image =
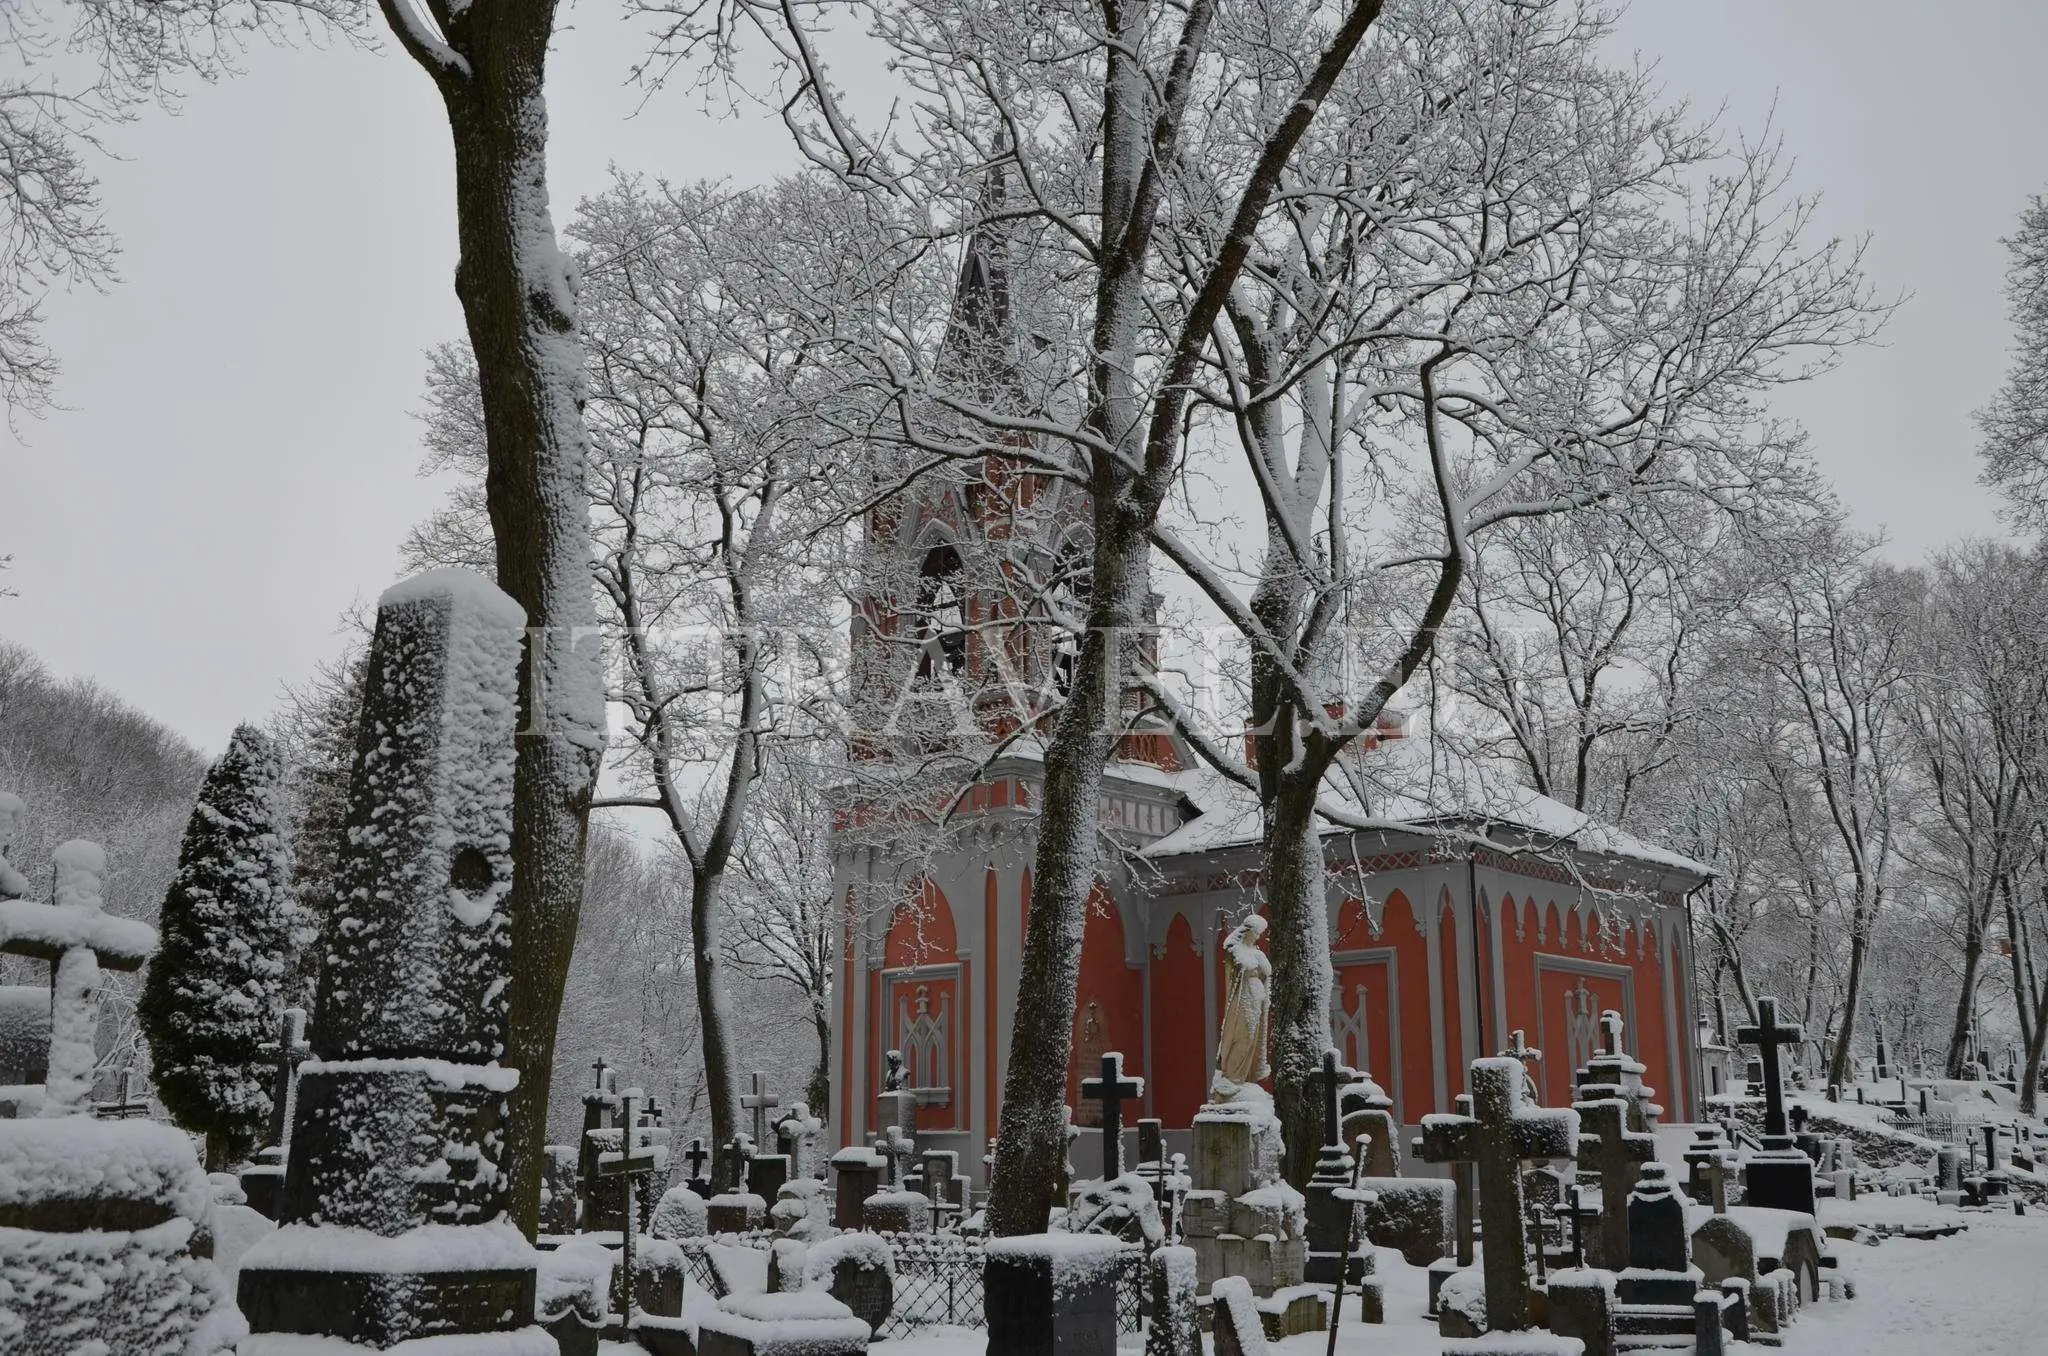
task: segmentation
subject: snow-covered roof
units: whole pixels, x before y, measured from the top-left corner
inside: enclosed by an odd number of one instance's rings
[[[1325,803],[1392,831],[1412,832],[1455,827],[1514,839],[1523,837],[1588,854],[1621,859],[1704,879],[1714,874],[1710,866],[1656,845],[1529,788],[1482,759],[1460,754],[1428,736],[1409,735],[1352,754],[1325,780]],[[1145,846],[1139,855],[1159,860],[1250,845],[1260,840],[1262,824],[1256,792],[1203,765],[1170,776],[1200,814],[1173,832]],[[1325,835],[1349,833],[1357,826],[1324,820]],[[1111,775],[1125,777],[1128,764],[1115,764]]]

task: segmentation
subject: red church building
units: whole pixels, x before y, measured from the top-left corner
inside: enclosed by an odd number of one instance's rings
[[[854,743],[855,763],[876,767],[919,739],[914,707],[953,712],[949,738],[986,741],[943,832],[856,803],[843,811],[835,867],[840,934],[830,1117],[840,1144],[868,1143],[877,1132],[886,1051],[902,1052],[922,1146],[953,1149],[975,1174],[996,1128],[1027,914],[1042,771],[1033,730],[1048,726],[1014,695],[1021,690],[1055,700],[1072,647],[1054,617],[1062,601],[1085,597],[1086,496],[1072,483],[993,458],[926,481],[911,500],[870,516],[871,575],[853,623],[854,684],[893,713]],[[1473,761],[1453,757],[1425,732],[1387,728],[1360,742],[1342,798],[1366,784],[1375,831],[1328,826],[1324,837],[1334,982],[1331,1042],[1391,1094],[1403,1125],[1452,1108],[1470,1060],[1506,1050],[1516,1029],[1545,1054],[1536,1074],[1546,1103],[1568,1103],[1571,1074],[1596,1049],[1600,1011],[1617,1009],[1669,1120],[1695,1119],[1699,1095],[1688,895],[1707,878],[1707,868],[1600,824]],[[1250,791],[1203,766],[1175,732],[1135,720],[1103,785],[1102,822],[1123,851],[1107,854],[1086,924],[1074,1027],[1073,1081],[1115,1049],[1146,1085],[1140,1114],[1184,1130],[1205,1098],[1223,994],[1221,939],[1260,900],[1260,811]],[[984,392],[1021,382],[1009,334],[1008,278],[985,240],[968,249],[948,348]]]

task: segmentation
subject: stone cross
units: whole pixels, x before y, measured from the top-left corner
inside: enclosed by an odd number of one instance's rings
[[[625,1205],[622,1215],[621,1256],[616,1282],[619,1291],[615,1301],[628,1329],[632,1326],[635,1291],[634,1248],[638,1210],[635,1198],[637,1180],[651,1176],[666,1166],[666,1149],[653,1141],[652,1127],[642,1125],[642,1090],[633,1087],[622,1095],[621,1122],[617,1130],[619,1148],[615,1151],[608,1149],[611,1131],[592,1132],[602,1137],[595,1158],[595,1174],[600,1181],[619,1180]]]
[[[890,1185],[892,1189],[899,1189],[904,1181],[906,1165],[914,1155],[914,1142],[899,1126],[891,1125],[883,1135],[877,1136],[874,1145],[875,1152],[887,1160]]]
[[[715,1190],[739,1192],[745,1190],[748,1170],[757,1148],[745,1133],[734,1135],[724,1146],[722,1166],[714,1162]]]
[[[146,1096],[139,1097],[131,1096],[132,1070],[124,1067],[119,1073],[117,1095],[112,1102],[95,1104],[94,1115],[101,1119],[124,1119],[147,1115],[150,1103]]]
[[[1100,1122],[1102,1145],[1103,1180],[1109,1183],[1122,1175],[1122,1101],[1142,1097],[1145,1083],[1141,1078],[1126,1078],[1123,1072],[1123,1055],[1117,1051],[1103,1054],[1099,1076],[1082,1079],[1080,1090],[1082,1097],[1099,1103],[1102,1107]]]
[[[768,1142],[767,1112],[781,1105],[779,1096],[766,1090],[764,1076],[757,1071],[751,1074],[752,1092],[739,1098],[742,1108],[752,1113],[754,1142],[758,1145]]]
[[[1777,1021],[1776,1000],[1770,996],[1757,999],[1758,1023],[1739,1028],[1735,1035],[1738,1043],[1757,1046],[1760,1052],[1766,1101],[1765,1120],[1765,1135],[1782,1140],[1788,1135],[1778,1052],[1780,1046],[1797,1043],[1804,1038],[1799,1025],[1782,1025]]]
[[[1542,1051],[1527,1045],[1525,1031],[1518,1028],[1511,1032],[1511,1040],[1507,1049],[1501,1052],[1503,1057],[1515,1059],[1523,1065],[1530,1080],[1530,1089],[1535,1088],[1534,1066],[1541,1063],[1544,1057]]]
[[[1575,1184],[1565,1188],[1564,1198],[1551,1209],[1553,1213],[1568,1222],[1572,1263],[1573,1268],[1583,1268],[1586,1263],[1583,1232],[1583,1223],[1586,1213],[1582,1205],[1583,1191]]]
[[[1308,1076],[1308,1080],[1320,1095],[1322,1101],[1324,1130],[1322,1143],[1325,1148],[1334,1145],[1341,1151],[1343,1145],[1339,1124],[1339,1099],[1342,1089],[1355,1081],[1358,1075],[1357,1071],[1339,1063],[1337,1051],[1326,1048],[1319,1068]]]
[[[711,1193],[711,1183],[703,1174],[703,1167],[713,1157],[701,1138],[692,1138],[686,1148],[683,1158],[691,1173],[685,1184],[702,1197]]]
[[[262,1046],[264,1053],[275,1055],[277,1062],[273,1075],[273,1101],[268,1138],[269,1145],[282,1147],[288,1142],[291,1120],[290,1111],[296,1088],[296,1072],[299,1062],[311,1055],[311,1047],[303,1038],[306,1015],[303,1009],[291,1006],[282,1012],[278,1041]]]
[[[1472,1115],[1427,1115],[1422,1122],[1422,1155],[1427,1162],[1467,1161],[1477,1166],[1481,1230],[1486,1241],[1483,1257],[1488,1332],[1518,1332],[1530,1327],[1521,1161],[1577,1156],[1578,1116],[1570,1110],[1546,1110],[1526,1103],[1523,1066],[1514,1059],[1494,1058],[1473,1061],[1470,1076]]]
[[[1575,1103],[1580,1122],[1577,1162],[1581,1169],[1598,1175],[1602,1204],[1594,1263],[1604,1268],[1618,1270],[1628,1264],[1628,1224],[1625,1204],[1637,1181],[1643,1166],[1655,1159],[1655,1137],[1628,1129],[1627,1103],[1618,1097]]]
[[[1351,1197],[1355,1163],[1342,1141],[1339,1125],[1339,1095],[1357,1076],[1357,1072],[1340,1064],[1336,1050],[1325,1048],[1319,1069],[1308,1076],[1310,1087],[1321,1095],[1323,1115],[1323,1138],[1315,1169],[1305,1191],[1307,1249],[1304,1276],[1310,1283],[1342,1285],[1345,1280],[1363,1277],[1363,1260],[1352,1258],[1349,1245],[1356,1213]]]
[[[53,903],[44,903],[20,897],[0,900],[0,954],[23,955],[48,962],[52,968],[50,1047],[42,1116],[91,1115],[102,971],[137,970],[157,945],[157,931],[146,923],[105,914],[101,895],[107,855],[97,844],[75,839],[55,849]],[[18,810],[18,798],[8,798]]]

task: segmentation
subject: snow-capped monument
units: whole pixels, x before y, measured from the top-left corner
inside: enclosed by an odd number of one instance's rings
[[[301,1065],[279,1229],[245,1255],[238,1294],[260,1354],[266,1334],[324,1334],[378,1349],[434,1334],[478,1334],[471,1350],[505,1354],[552,1351],[553,1343],[533,1323],[535,1256],[505,1213],[509,1182],[500,1162],[507,1098],[519,1074],[498,1064],[506,1042],[516,677],[525,617],[497,587],[465,570],[436,570],[398,584],[380,599],[331,912],[324,922],[322,976],[311,1032],[312,1057]]]
[[[33,957],[51,964],[49,1069],[38,1116],[0,1121],[0,1349],[19,1356],[66,1356],[79,1352],[175,1351],[210,1356],[230,1350],[243,1329],[210,1262],[211,1204],[204,1175],[189,1139],[172,1126],[148,1121],[95,1120],[92,1105],[102,970],[135,970],[157,945],[150,925],[106,913],[101,898],[107,855],[97,844],[75,839],[54,850],[51,901],[31,899],[29,883],[5,858],[25,808],[17,796],[0,792],[0,953]]]

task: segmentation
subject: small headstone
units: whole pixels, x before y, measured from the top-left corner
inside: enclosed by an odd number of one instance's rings
[[[1213,1345],[1215,1356],[1266,1356],[1269,1350],[1262,1322],[1251,1287],[1242,1277],[1220,1278],[1211,1288],[1213,1304]]]
[[[834,1226],[843,1230],[860,1230],[863,1226],[865,1201],[881,1189],[887,1169],[887,1160],[867,1149],[855,1146],[839,1150],[831,1160],[835,1181]]]
[[[1197,1298],[1197,1269],[1194,1251],[1180,1244],[1156,1248],[1147,1259],[1146,1270],[1151,1316],[1146,1333],[1145,1356],[1203,1356],[1203,1347]]]
[[[999,1238],[986,1245],[984,1275],[984,1299],[988,1356],[1115,1356],[1117,1331],[1116,1296],[1118,1268],[1125,1244],[1105,1235],[1061,1234]]]

